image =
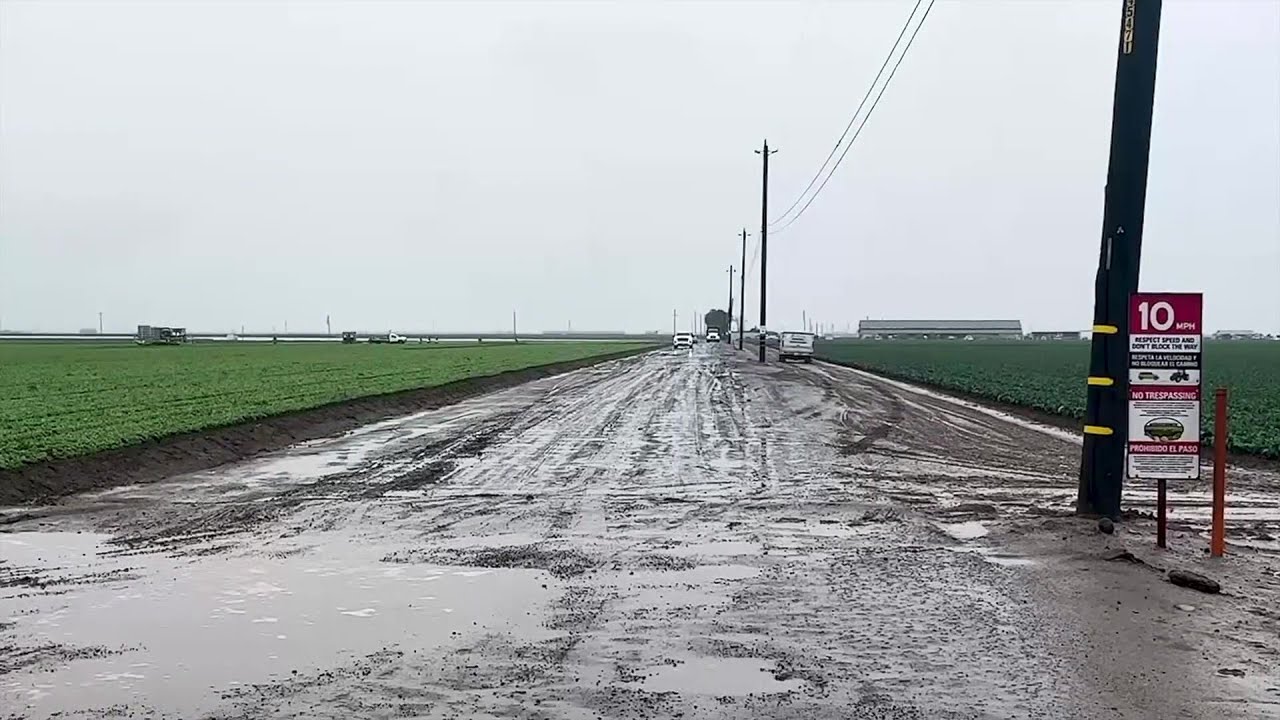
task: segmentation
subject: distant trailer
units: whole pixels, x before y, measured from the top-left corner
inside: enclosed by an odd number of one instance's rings
[[[179,345],[187,342],[187,333],[185,328],[157,326],[139,325],[134,339],[136,344],[143,345]]]

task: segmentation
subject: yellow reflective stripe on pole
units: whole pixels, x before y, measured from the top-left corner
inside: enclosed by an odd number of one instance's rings
[[[1085,425],[1082,431],[1086,434],[1108,436],[1114,434],[1114,430],[1109,427],[1093,425]]]
[[[1114,325],[1099,324],[1093,326],[1093,332],[1100,334],[1118,334],[1118,327]]]
[[[1108,377],[1091,376],[1087,378],[1087,384],[1091,386],[1101,386],[1106,387],[1115,385],[1115,379]]]

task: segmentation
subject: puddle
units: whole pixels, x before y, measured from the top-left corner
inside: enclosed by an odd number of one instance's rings
[[[119,653],[74,660],[56,656],[52,662],[0,675],[0,705],[28,717],[131,703],[144,696],[157,712],[192,717],[224,688],[237,684],[265,683],[337,665],[393,645],[408,651],[444,646],[456,630],[514,634],[537,641],[551,635],[540,626],[539,606],[557,596],[553,579],[543,571],[415,565],[390,566],[379,561],[391,548],[339,535],[302,554],[270,558],[224,554],[195,560],[154,555],[107,556],[106,536],[83,533],[17,533],[0,536],[0,553],[10,566],[48,578],[98,578],[88,583],[50,585],[50,594],[0,590],[0,616],[15,621],[5,638],[19,648],[50,645],[78,648],[105,648]],[[58,688],[53,692],[31,692],[45,686]]]
[[[958,523],[938,523],[939,527],[946,533],[955,539],[963,541],[977,539],[985,536],[989,533],[987,528],[981,521],[966,521]]]
[[[797,679],[782,681],[775,680],[770,666],[756,658],[721,658],[699,657],[674,666],[664,666],[650,672],[645,681],[645,689],[652,692],[674,692],[678,693],[717,696],[734,696],[791,692],[800,688],[802,683]]]

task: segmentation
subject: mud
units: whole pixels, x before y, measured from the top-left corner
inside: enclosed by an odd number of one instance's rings
[[[375,396],[267,418],[248,423],[177,435],[159,440],[90,455],[41,463],[14,470],[0,470],[0,505],[49,502],[74,493],[135,483],[149,482],[228,463],[309,440],[328,437],[384,419],[452,404],[462,399],[643,351],[630,350],[586,359],[510,371],[490,376],[471,378],[434,387]],[[26,518],[21,512],[0,516],[0,526]]]
[[[1280,718],[1280,553],[1257,536],[1280,534],[1280,517],[1266,504],[1280,484],[1261,470],[1233,484],[1242,509],[1226,562],[1207,561],[1195,497],[1187,490],[1168,552],[1151,549],[1152,521],[1135,513],[1109,537],[1070,515],[1078,447],[1067,433],[834,366],[761,366],[727,349],[700,347],[689,353],[656,352],[546,378],[216,468],[66,498],[56,506],[24,508],[0,539],[0,716],[43,718],[722,718]],[[1208,596],[1166,582],[1174,566],[1202,572],[1222,582],[1223,594]],[[1142,563],[1106,561],[1122,547]]]

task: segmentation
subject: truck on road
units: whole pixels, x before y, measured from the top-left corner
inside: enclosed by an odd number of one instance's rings
[[[814,350],[815,334],[804,332],[782,332],[779,341],[779,359],[784,362],[791,359],[801,360],[807,363],[812,362]]]
[[[369,342],[375,344],[403,344],[407,342],[407,338],[392,332],[370,336]]]

